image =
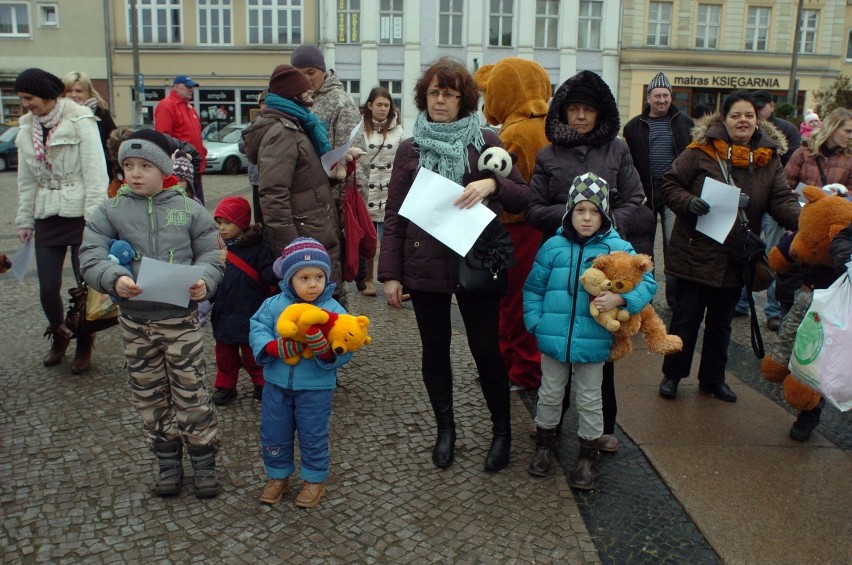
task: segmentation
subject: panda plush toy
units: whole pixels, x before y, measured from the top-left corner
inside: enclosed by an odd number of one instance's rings
[[[501,147],[490,146],[485,148],[480,155],[478,162],[478,170],[482,173],[488,173],[499,176],[506,177],[510,174],[516,157]]]

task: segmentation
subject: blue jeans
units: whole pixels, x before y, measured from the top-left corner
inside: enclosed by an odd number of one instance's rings
[[[762,220],[761,231],[767,248],[767,252],[777,245],[784,233],[784,228],[780,227],[769,214],[764,213]],[[764,313],[767,320],[782,317],[781,307],[775,295],[775,288],[776,284],[774,280],[767,290],[767,298],[764,307]],[[745,287],[743,287],[740,298],[736,306],[737,312],[744,313],[748,313],[749,309],[748,301]]]
[[[270,479],[281,479],[289,477],[295,469],[294,460],[294,435],[298,433],[301,460],[300,477],[303,481],[314,483],[324,482],[328,478],[330,460],[329,439],[329,423],[332,405],[333,390],[289,390],[268,382],[264,385],[260,427],[263,458],[267,474]]]

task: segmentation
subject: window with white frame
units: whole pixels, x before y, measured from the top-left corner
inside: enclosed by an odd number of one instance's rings
[[[402,44],[403,40],[402,36],[403,22],[403,4],[402,0],[381,0],[380,7],[380,25],[379,42],[382,44]]]
[[[815,42],[817,31],[819,10],[804,9],[802,13],[802,18],[800,34],[800,48],[799,53],[804,54],[813,54],[815,51]]]
[[[198,40],[198,45],[232,45],[232,0],[197,0]]]
[[[137,21],[139,42],[145,44],[177,44],[182,42],[181,20],[181,0],[136,0],[137,12]],[[128,37],[131,37],[130,22],[130,1],[127,5],[128,21]]]
[[[698,49],[718,49],[718,41],[720,29],[721,5],[705,4],[699,4],[698,9],[697,28],[696,32],[695,47]]]
[[[302,43],[303,20],[302,0],[248,0],[247,10],[248,20],[248,44],[253,45],[297,45]]]
[[[669,46],[671,25],[672,2],[649,2],[647,42],[647,46],[664,47]]]
[[[360,43],[360,17],[361,9],[360,0],[337,0],[338,21],[337,24],[337,43]]]
[[[489,46],[495,46],[512,47],[513,12],[513,0],[490,0],[489,25]]]
[[[59,27],[59,9],[57,4],[38,4],[39,12],[39,25],[42,27]]]
[[[354,101],[356,105],[360,106],[360,80],[346,79],[339,79],[345,89],[349,94]]]
[[[557,48],[558,11],[559,0],[538,0],[536,6],[535,48]]]
[[[29,37],[31,33],[30,17],[29,10],[29,4],[22,2],[0,2],[0,37]]]
[[[601,46],[601,32],[602,12],[603,2],[597,1],[581,1],[580,6],[578,22],[578,49],[595,50],[599,50]]]
[[[767,47],[770,21],[771,13],[771,9],[767,7],[749,7],[748,11],[745,49],[749,51],[766,51]]]
[[[462,32],[463,16],[462,12],[463,0],[440,0],[439,5],[439,21],[438,44],[444,46],[462,46]]]
[[[391,96],[394,105],[398,114],[398,121],[401,122],[402,108],[403,103],[402,80],[380,80],[379,85],[387,89]]]

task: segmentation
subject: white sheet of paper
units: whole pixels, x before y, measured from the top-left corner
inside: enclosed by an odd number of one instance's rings
[[[135,297],[130,298],[130,300],[142,300],[165,303],[185,307],[189,306],[190,298],[190,287],[203,277],[204,271],[204,266],[177,264],[172,264],[147,257],[142,257],[136,284],[143,289],[143,293]]]
[[[35,251],[34,240],[32,237],[24,243],[19,250],[10,256],[9,259],[12,263],[11,272],[15,279],[23,283],[26,276],[29,271]]]
[[[359,122],[353,129],[347,142],[340,146],[331,150],[325,154],[321,156],[321,164],[326,173],[329,174],[334,164],[340,161],[350,148],[356,136],[360,131],[364,122]]]
[[[462,209],[452,204],[464,190],[460,185],[427,169],[421,167],[399,211],[400,215],[407,218],[462,256],[466,255],[488,223],[495,217],[495,213],[481,203],[469,209]]]
[[[702,189],[701,198],[710,204],[710,210],[708,214],[698,217],[695,229],[722,244],[733,227],[737,215],[737,210],[739,202],[740,188],[706,177]]]

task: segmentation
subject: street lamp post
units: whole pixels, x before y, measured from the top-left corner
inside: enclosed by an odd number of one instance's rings
[[[140,67],[138,43],[138,15],[136,5],[136,0],[130,0],[130,13],[132,53],[133,77],[133,87],[135,94],[135,104],[133,116],[133,126],[137,127],[143,124],[144,120],[143,113],[143,103],[144,89],[140,71]]]
[[[798,5],[795,26],[791,67],[789,82],[788,99],[789,103],[793,106],[793,117],[798,115],[797,95],[798,93],[798,81],[796,77],[799,51],[800,51],[800,40],[802,20],[804,0],[800,0]]]

